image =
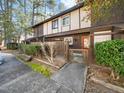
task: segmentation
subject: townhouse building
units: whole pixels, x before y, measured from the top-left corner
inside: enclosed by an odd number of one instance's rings
[[[64,41],[68,40],[69,42],[69,47],[73,49],[85,49],[93,51],[94,46],[96,42],[100,42],[108,40],[117,39],[123,39],[124,37],[123,33],[124,23],[124,10],[119,11],[119,7],[116,7],[112,9],[111,13],[111,17],[104,19],[100,19],[95,22],[95,24],[92,20],[92,16],[93,12],[92,10],[86,10],[84,4],[85,3],[78,3],[78,4],[69,9],[68,9],[45,20],[39,23],[32,26],[33,31],[34,33],[34,37],[32,38],[27,39],[27,41],[33,42],[54,41]],[[88,18],[86,18],[90,11],[91,15],[91,17],[87,19]]]

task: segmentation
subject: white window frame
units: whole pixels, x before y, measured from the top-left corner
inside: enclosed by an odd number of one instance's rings
[[[58,27],[58,19],[56,19],[52,21],[52,29],[57,29]]]
[[[62,18],[62,26],[69,26],[70,24],[70,17],[68,16],[66,16]],[[64,22],[65,22],[65,23],[64,24]]]

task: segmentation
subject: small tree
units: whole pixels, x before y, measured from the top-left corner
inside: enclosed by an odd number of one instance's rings
[[[107,19],[111,18],[112,14],[111,16],[111,10],[115,7],[117,7],[119,10],[116,12],[120,12],[118,13],[123,14],[123,11],[121,10],[124,10],[123,4],[124,6],[124,0],[75,0],[79,2],[84,2],[84,5],[88,7],[85,7],[85,10],[88,11],[92,11],[92,13],[90,12],[88,13],[85,19],[91,19],[91,15],[92,17],[92,22],[94,22],[94,23],[98,21],[100,19]]]
[[[45,57],[49,62],[53,64],[54,63],[55,49],[55,43],[54,42],[50,42],[48,43],[41,43],[41,48],[43,53]]]

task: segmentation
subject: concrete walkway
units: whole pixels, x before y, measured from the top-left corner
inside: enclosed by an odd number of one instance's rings
[[[60,84],[61,84],[67,87],[73,91],[75,92],[73,93],[83,93],[85,85],[84,87],[86,79],[86,77],[87,70],[86,66],[82,65],[84,64],[78,63],[70,63],[69,65],[69,63],[64,66],[64,67],[51,77],[52,79]]]
[[[13,55],[9,54],[4,54],[0,53],[0,57],[2,55],[5,57],[6,63],[5,63],[2,65],[0,65],[0,93],[83,93],[84,83],[85,77],[86,67],[81,64],[77,63],[68,64],[63,67],[60,71],[55,74],[49,79],[38,73],[34,72],[28,67],[23,64],[17,60],[16,59]]]

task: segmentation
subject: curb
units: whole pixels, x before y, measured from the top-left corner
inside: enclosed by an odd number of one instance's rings
[[[96,78],[92,77],[91,78],[92,81],[105,87],[118,92],[120,93],[124,93],[124,88],[118,86],[108,83]]]
[[[35,60],[43,63],[52,67],[56,68],[57,69],[61,69],[57,66],[54,66],[54,65],[42,60],[37,58],[32,58],[32,60]],[[25,55],[24,53],[24,55],[28,57],[28,55]],[[16,54],[15,56],[17,56]]]
[[[87,78],[88,66],[85,67],[84,77],[85,75],[84,80],[84,86],[82,91],[84,91],[81,93],[85,93],[86,85]]]

